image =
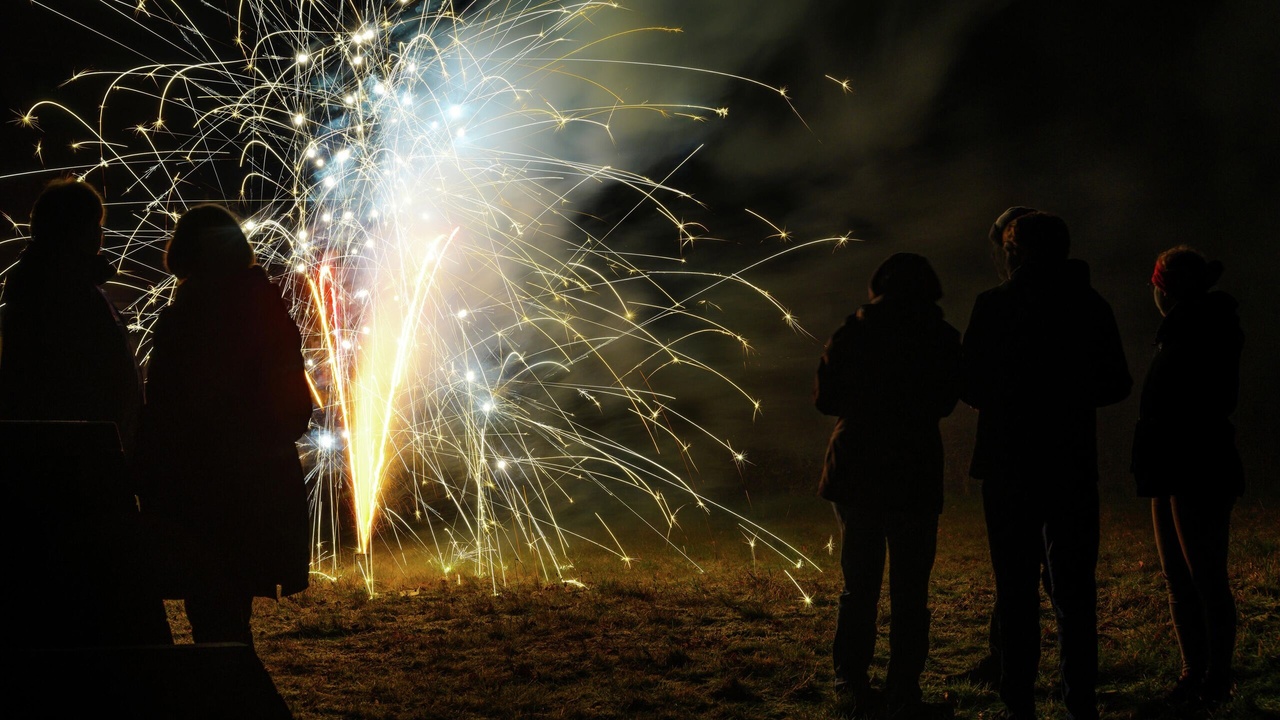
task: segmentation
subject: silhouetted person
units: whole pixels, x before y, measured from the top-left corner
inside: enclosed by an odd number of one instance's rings
[[[1073,720],[1092,720],[1097,717],[1097,597],[1095,576],[1099,541],[1096,409],[1125,399],[1132,386],[1112,309],[1090,284],[1087,264],[1068,258],[1069,234],[1065,223],[1056,216],[1038,211],[1014,219],[1003,237],[1011,278],[977,298],[964,339],[964,400],[980,412],[970,474],[983,481],[984,509],[996,585],[1002,664],[1000,694],[1010,718],[1035,718],[1034,688],[1040,652],[1039,590],[1042,557],[1047,563],[1053,586],[1052,600],[1057,622],[1065,706]]]
[[[998,616],[998,603],[993,603],[989,622],[988,643],[988,652],[975,666],[968,670],[948,677],[948,681],[963,681],[977,685],[998,686],[1002,667],[1001,645]],[[1011,271],[1004,248],[1004,236],[1012,222],[1021,216],[1036,212],[1034,208],[1022,206],[1014,206],[1005,210],[994,222],[988,233],[991,255],[1001,281],[1008,279]],[[1052,592],[1052,584],[1044,558],[1042,557],[1041,581],[1046,593],[1051,596]]]
[[[236,217],[218,205],[201,205],[180,217],[166,251],[166,266],[180,280],[170,305],[163,310],[155,328],[147,381],[147,401],[139,453],[147,483],[141,498],[143,511],[166,539],[179,573],[169,579],[168,596],[183,599],[195,642],[252,642],[250,623],[253,598],[295,594],[308,585],[309,535],[304,477],[295,442],[307,429],[312,409],[301,350],[300,335],[278,291],[258,264]]]
[[[0,346],[0,419],[29,421],[50,420],[110,421],[116,424],[125,449],[132,449],[142,397],[138,371],[124,326],[100,286],[116,273],[101,253],[105,215],[101,196],[90,184],[69,179],[51,182],[37,200],[31,213],[30,241],[4,283],[3,342]]]
[[[123,324],[100,287],[115,271],[100,254],[105,213],[101,197],[91,185],[71,179],[51,182],[36,200],[31,214],[30,241],[5,281],[0,358],[0,418],[5,450],[0,460],[12,498],[23,510],[14,536],[34,540],[35,548],[25,556],[27,581],[38,587],[72,582],[92,589],[89,594],[42,595],[37,609],[26,611],[7,636],[14,647],[53,647],[164,644],[172,642],[162,600],[149,582],[132,479],[122,449],[132,449],[142,399],[137,367]],[[87,551],[89,545],[105,554],[97,557]]]
[[[939,708],[922,703],[919,679],[928,654],[929,632],[928,586],[935,555],[938,518],[943,506],[943,449],[938,423],[954,409],[959,395],[960,336],[946,321],[936,302],[942,295],[939,280],[924,256],[902,252],[889,257],[873,274],[869,288],[870,302],[860,307],[829,340],[817,372],[814,403],[822,413],[839,417],[826,454],[819,494],[833,503],[842,532],[841,563],[844,579],[833,649],[837,694],[851,702],[859,714],[875,709],[868,673],[875,646],[877,609],[887,550],[889,555],[890,655],[884,694],[890,716],[916,718]]]
[[[1227,571],[1230,513],[1245,484],[1230,416],[1236,408],[1243,337],[1236,311],[1237,301],[1222,291],[1211,291],[1224,269],[1188,246],[1178,246],[1159,255],[1151,280],[1156,304],[1164,318],[1156,335],[1156,350],[1143,385],[1139,417],[1134,440],[1132,466],[1140,496],[1151,497],[1155,536],[1168,589],[1169,603],[1182,661],[1181,674],[1166,701],[1178,705],[1215,705],[1229,700],[1232,690],[1232,666],[1236,629],[1236,611]]]

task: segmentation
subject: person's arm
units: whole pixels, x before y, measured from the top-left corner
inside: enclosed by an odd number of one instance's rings
[[[1094,405],[1099,408],[1117,403],[1129,396],[1133,383],[1127,364],[1119,331],[1112,308],[1103,300],[1099,299],[1098,326],[1100,332],[1099,345],[1099,353],[1095,370],[1094,389]]]
[[[268,403],[273,432],[277,429],[283,437],[295,440],[308,430],[313,408],[312,399],[301,350],[301,338],[299,330],[280,297],[275,294],[275,286],[271,284],[265,307],[268,356],[264,364],[266,397],[262,399]]]
[[[852,351],[853,329],[852,324],[847,324],[838,330],[827,343],[816,373],[814,392],[814,402],[817,409],[825,415],[842,416],[846,409],[851,388],[850,368]]]
[[[980,295],[976,300],[962,342],[960,364],[961,400],[975,409],[981,409],[986,405],[991,392],[990,367],[992,363],[990,342],[990,314],[985,295]]]
[[[935,357],[937,378],[936,409],[938,418],[947,417],[952,413],[960,397],[962,388],[962,348],[959,333],[947,325],[947,340],[940,346]]]

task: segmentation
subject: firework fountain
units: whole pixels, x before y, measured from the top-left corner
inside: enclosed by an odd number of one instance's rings
[[[182,63],[153,62],[119,73],[86,72],[74,80],[106,83],[100,115],[84,119],[53,101],[37,104],[23,119],[33,126],[44,112],[64,112],[80,122],[99,160],[74,171],[105,182],[110,209],[109,251],[138,295],[127,315],[144,339],[173,282],[156,268],[171,223],[190,203],[215,198],[243,210],[254,249],[293,303],[319,411],[303,449],[310,465],[316,572],[340,572],[340,547],[353,543],[359,569],[372,592],[374,539],[381,531],[389,547],[420,542],[445,574],[467,569],[499,586],[512,562],[534,563],[545,578],[565,580],[572,544],[589,542],[629,562],[620,540],[597,512],[599,536],[558,523],[557,512],[584,490],[613,497],[663,536],[676,527],[678,506],[713,507],[686,479],[695,440],[742,461],[727,441],[688,418],[662,384],[666,374],[696,371],[739,397],[743,413],[759,411],[758,401],[698,354],[709,337],[747,350],[749,341],[703,310],[713,293],[732,290],[778,312],[780,326],[795,326],[790,313],[743,274],[690,270],[680,254],[699,229],[681,222],[669,204],[690,199],[663,181],[591,161],[574,140],[614,142],[612,124],[630,112],[678,123],[723,117],[727,109],[691,104],[637,104],[592,77],[593,69],[623,64],[648,71],[709,73],[634,59],[601,59],[600,50],[632,32],[666,32],[661,28],[602,33],[596,15],[616,11],[614,3],[511,1],[482,4],[243,0],[221,16],[232,37],[219,43],[176,3],[106,2],[161,45],[181,36]],[[613,236],[620,221],[585,216],[583,202],[606,187],[627,199],[618,217],[656,213],[672,228],[670,254],[623,249]],[[738,518],[753,551],[760,542],[791,567],[808,562],[797,550],[745,518]],[[112,136],[106,116],[123,95],[151,114],[123,137]],[[787,110],[785,92],[736,77],[775,94]]]

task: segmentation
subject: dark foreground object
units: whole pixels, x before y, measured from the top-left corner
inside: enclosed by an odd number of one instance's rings
[[[107,718],[147,720],[165,718],[204,719],[291,720],[293,716],[256,654],[248,645],[234,643],[186,645],[36,650],[25,650],[10,668],[12,675],[5,704],[6,716],[18,718]]]
[[[13,605],[14,620],[6,624],[6,643],[13,648],[63,648],[168,644],[172,642],[163,603],[153,586],[150,553],[133,492],[131,478],[113,422],[0,422],[0,475],[6,491],[7,506],[15,510],[10,527],[22,550],[23,595]]]

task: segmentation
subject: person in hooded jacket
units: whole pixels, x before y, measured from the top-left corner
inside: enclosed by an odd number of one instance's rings
[[[309,533],[304,475],[295,442],[308,428],[312,410],[299,333],[278,291],[257,263],[237,217],[219,205],[200,205],[189,210],[179,219],[166,249],[166,266],[179,279],[171,304],[163,310],[155,326],[148,373],[140,455],[146,482],[141,499],[143,512],[172,555],[166,596],[183,599],[195,642],[253,642],[250,627],[253,598],[295,594],[308,587]]]
[[[1132,386],[1116,322],[1109,304],[1091,287],[1087,264],[1068,258],[1070,242],[1067,226],[1057,215],[1035,211],[1012,220],[1002,238],[1011,276],[1004,284],[978,295],[963,342],[964,401],[980,412],[970,474],[983,482],[984,512],[994,573],[1002,661],[999,692],[1008,718],[1035,718],[1034,690],[1040,653],[1039,608],[1042,561],[1049,573],[1060,648],[1060,670],[1067,713],[1074,720],[1093,720],[1098,717],[1096,694],[1098,654],[1096,569],[1099,539],[1098,477],[1096,409],[1125,399]]]
[[[1173,705],[1213,705],[1228,701],[1233,690],[1232,669],[1237,617],[1227,569],[1230,516],[1236,499],[1244,492],[1244,474],[1230,417],[1236,408],[1243,337],[1233,297],[1213,289],[1224,267],[1188,246],[1178,246],[1159,254],[1152,277],[1155,303],[1164,318],[1156,335],[1156,350],[1143,385],[1131,466],[1140,496],[1152,498],[1153,524],[1182,662],[1180,677],[1166,700]]]
[[[101,195],[88,183],[70,179],[51,182],[36,200],[31,217],[31,240],[6,279],[3,298],[3,343],[0,347],[0,419],[30,421],[107,421],[115,423],[125,450],[132,451],[142,399],[138,370],[123,323],[100,286],[116,273],[101,252],[105,214]]]
[[[161,596],[153,589],[127,459],[134,447],[143,393],[132,348],[120,316],[100,286],[116,273],[101,252],[105,214],[102,197],[91,184],[73,178],[50,182],[38,197],[31,212],[30,241],[6,278],[0,320],[0,420],[16,423],[3,442],[22,442],[23,447],[5,448],[6,479],[32,503],[58,503],[58,515],[51,520],[42,515],[20,520],[40,527],[16,528],[17,536],[51,533],[39,545],[30,580],[37,587],[74,580],[96,589],[91,603],[76,593],[58,592],[41,598],[38,609],[28,613],[9,638],[15,647],[66,647],[173,643]],[[86,562],[82,544],[91,542],[117,559],[109,565]],[[89,427],[61,426],[65,423],[112,423],[116,430],[103,435],[77,433]],[[88,437],[103,438],[101,446],[63,447],[66,442],[84,443]]]
[[[852,702],[856,712],[873,711],[879,700],[870,687],[868,671],[874,652],[877,610],[887,551],[889,556],[890,656],[883,697],[890,716],[916,718],[931,708],[922,702],[919,681],[929,650],[928,584],[935,557],[938,517],[943,505],[943,449],[938,421],[951,413],[959,397],[960,337],[935,303],[943,296],[939,280],[927,260],[918,254],[898,253],[889,257],[873,274],[869,288],[870,302],[860,307],[831,338],[819,363],[814,396],[817,409],[838,418],[824,462],[818,495],[833,503],[841,529],[841,565],[844,577],[833,649],[837,694]]]

